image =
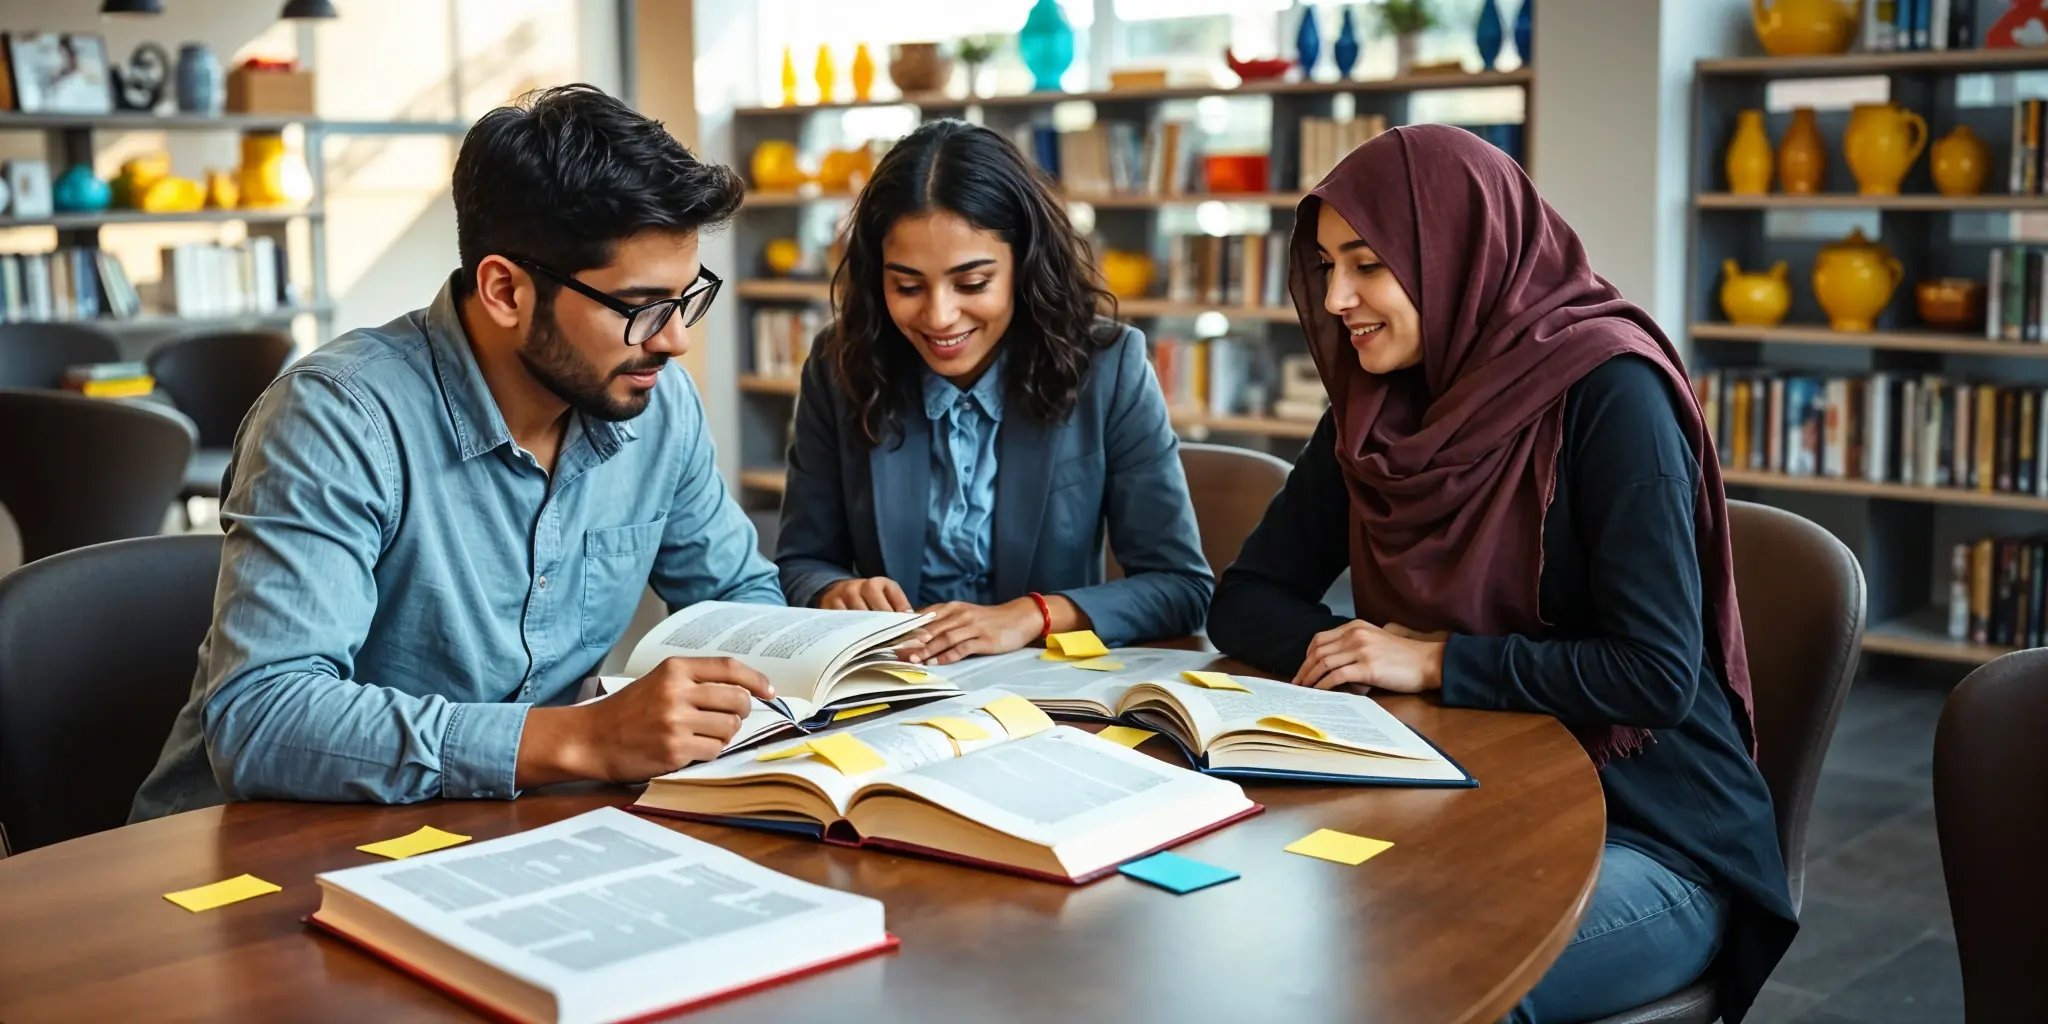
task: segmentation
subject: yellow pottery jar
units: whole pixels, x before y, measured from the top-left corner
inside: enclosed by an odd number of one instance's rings
[[[1948,196],[1966,196],[1979,194],[1982,190],[1989,170],[1989,154],[1986,145],[1978,139],[1967,125],[1958,125],[1951,133],[1932,144],[1931,171],[1938,191]]]
[[[869,100],[876,73],[876,67],[866,42],[857,45],[850,72],[855,101],[864,103]]]
[[[1724,312],[1730,322],[1747,326],[1774,326],[1782,321],[1789,309],[1791,299],[1787,263],[1779,260],[1765,273],[1744,273],[1732,257],[1723,263],[1725,279],[1718,295]]]
[[[836,78],[835,66],[828,44],[821,44],[818,49],[814,70],[814,79],[818,88],[818,103],[830,103],[833,99],[833,89]]]
[[[1774,56],[1811,56],[1843,53],[1849,48],[1860,20],[1861,0],[1751,0],[1754,27],[1760,43],[1766,52]]]
[[[1847,238],[1823,247],[1816,258],[1812,279],[1815,296],[1827,314],[1834,331],[1867,332],[1872,330],[1876,317],[1883,311],[1903,276],[1903,266],[1880,244],[1868,240],[1858,228]]]
[[[1154,261],[1148,253],[1112,249],[1104,252],[1102,259],[1102,269],[1106,287],[1118,299],[1142,298],[1149,292],[1156,270]]]
[[[284,181],[287,150],[283,135],[271,132],[252,132],[242,136],[239,199],[243,207],[269,207],[286,205],[289,201],[288,190]]]
[[[767,140],[758,144],[754,150],[750,162],[753,189],[765,191],[793,191],[804,183],[805,177],[799,166],[798,150],[794,144],[785,140]]]
[[[1826,158],[1825,145],[1817,125],[1814,109],[1809,106],[1794,109],[1791,123],[1780,143],[1777,153],[1777,171],[1781,189],[1788,194],[1813,194],[1820,190],[1825,178]]]
[[[1928,135],[1926,123],[1922,117],[1895,104],[1859,104],[1854,107],[1844,137],[1844,152],[1862,195],[1895,195],[1908,172],[1926,146]]]
[[[1763,110],[1752,109],[1739,112],[1737,129],[1725,156],[1725,166],[1730,192],[1743,195],[1761,195],[1768,192],[1772,171],[1773,156],[1770,141],[1764,129]]]

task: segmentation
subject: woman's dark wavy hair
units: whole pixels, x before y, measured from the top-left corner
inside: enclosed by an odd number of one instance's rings
[[[993,232],[1012,247],[1015,312],[1005,337],[1007,404],[1049,424],[1063,419],[1072,408],[1092,355],[1117,337],[1110,324],[1097,321],[1105,307],[1114,321],[1114,301],[1105,288],[1088,244],[1073,227],[1052,184],[1000,133],[956,119],[924,123],[889,151],[858,198],[834,282],[839,317],[827,351],[840,385],[854,405],[862,437],[873,448],[898,429],[898,418],[914,399],[922,360],[888,314],[884,297],[882,245],[887,233],[900,219],[942,211],[956,214],[976,229]]]

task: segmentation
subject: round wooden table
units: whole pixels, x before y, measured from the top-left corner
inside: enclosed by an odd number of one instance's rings
[[[693,1012],[693,1021],[1217,1020],[1454,1022],[1496,1020],[1537,982],[1573,933],[1594,884],[1604,835],[1604,800],[1593,768],[1569,733],[1548,716],[1446,709],[1419,698],[1388,698],[1383,703],[1481,779],[1476,790],[1247,785],[1266,812],[1178,848],[1176,852],[1242,872],[1241,880],[1179,897],[1116,875],[1076,888],[893,854],[841,848],[727,827],[653,819],[801,879],[881,899],[901,950]],[[0,859],[0,1021],[470,1019],[463,1006],[301,922],[319,903],[315,874],[375,861],[353,847],[432,825],[485,840],[633,798],[625,787],[584,787],[501,802],[438,802],[399,807],[250,802],[182,814]],[[1355,868],[1282,852],[1282,846],[1323,826],[1392,841],[1395,847]],[[284,891],[196,915],[167,902],[161,894],[247,873],[281,885]]]

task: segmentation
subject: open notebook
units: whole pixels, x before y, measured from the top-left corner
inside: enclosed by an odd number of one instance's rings
[[[498,1019],[522,1022],[592,1022],[648,1018],[723,999],[895,947],[879,901],[802,882],[613,807],[507,837],[401,860],[319,874],[323,902],[308,922],[362,947],[398,968]]]
[[[1207,672],[1215,654],[1150,648],[1122,648],[1104,657],[1123,666],[1102,672],[1080,668],[1072,661],[1045,661],[1043,652],[1032,648],[995,657],[969,659],[948,668],[948,677],[961,689],[974,694],[995,688],[1016,693],[1054,714],[1121,721],[1161,733],[1176,743],[1199,770],[1218,776],[1417,786],[1476,786],[1476,780],[1460,766],[1366,695],[1307,688],[1255,677]]]
[[[1167,847],[1258,811],[1236,784],[1185,770],[1069,727],[1056,726],[1037,707],[1014,695],[992,690],[882,715],[867,716],[838,731],[695,765],[650,781],[635,808],[711,821],[799,833],[842,844],[893,848],[1068,883],[1082,883],[1110,872],[1120,862]]]

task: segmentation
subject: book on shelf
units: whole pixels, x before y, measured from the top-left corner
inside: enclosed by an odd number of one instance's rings
[[[139,311],[140,299],[118,260],[95,247],[63,246],[48,252],[0,254],[0,322],[67,321],[131,317]]]
[[[409,858],[318,874],[321,903],[307,923],[360,947],[399,970],[496,1019],[520,1022],[590,1022],[649,1019],[722,1000],[893,949],[881,902],[801,881],[617,808],[603,808],[517,834]]]
[[[2048,596],[2048,538],[2034,537],[1985,537],[1957,544],[1951,552],[1947,630],[1950,639],[1984,645],[2027,648],[2048,645],[2048,617],[2044,617],[2044,602]]]
[[[1267,309],[1281,307],[1289,300],[1286,289],[1288,236],[1275,232],[1261,235],[1218,236],[1214,235],[1180,235],[1169,238],[1166,265],[1167,300],[1232,308],[1249,307]]]
[[[1795,371],[1730,369],[1699,374],[1693,383],[1724,466],[1790,475],[2048,497],[2048,391],[2033,385],[1971,381],[1942,375],[1884,371],[1861,376],[1826,376]]]
[[[950,672],[954,683],[971,695],[993,687],[1022,696],[1052,714],[1121,722],[1157,732],[1174,742],[1197,770],[1222,777],[1310,780],[1339,783],[1469,787],[1478,784],[1468,772],[1365,695],[1300,687],[1275,680],[1209,672],[1216,655],[1204,652],[1124,647],[1106,655],[1120,666],[1105,672],[1081,668],[1069,661],[1046,661],[1036,649],[962,662]]]
[[[1266,414],[1270,355],[1265,345],[1258,342],[1226,337],[1188,341],[1171,335],[1152,340],[1153,367],[1169,408],[1211,416],[1256,416]]]
[[[825,311],[813,308],[760,308],[753,313],[754,374],[772,378],[794,378],[799,376],[810,351],[814,338],[827,322]]]
[[[286,252],[272,238],[258,235],[234,246],[214,243],[183,243],[162,248],[162,274],[158,286],[158,305],[168,314],[191,317],[217,317],[267,313],[293,305]]]
[[[1387,130],[1387,118],[1377,114],[1368,114],[1345,119],[1305,116],[1300,122],[1299,171],[1298,189],[1308,191],[1316,187],[1341,159],[1359,146]]]
[[[1990,250],[1987,270],[1985,338],[1992,341],[2038,344],[2048,339],[2048,257],[2048,250],[2025,246],[1996,246]]]
[[[723,757],[651,780],[634,807],[700,820],[800,834],[835,844],[898,850],[1069,884],[1085,883],[1110,872],[1120,863],[1184,841],[1259,811],[1235,783],[1186,770],[1071,727],[1056,725],[1032,703],[998,688],[865,718],[823,736],[769,747],[751,756]]]

